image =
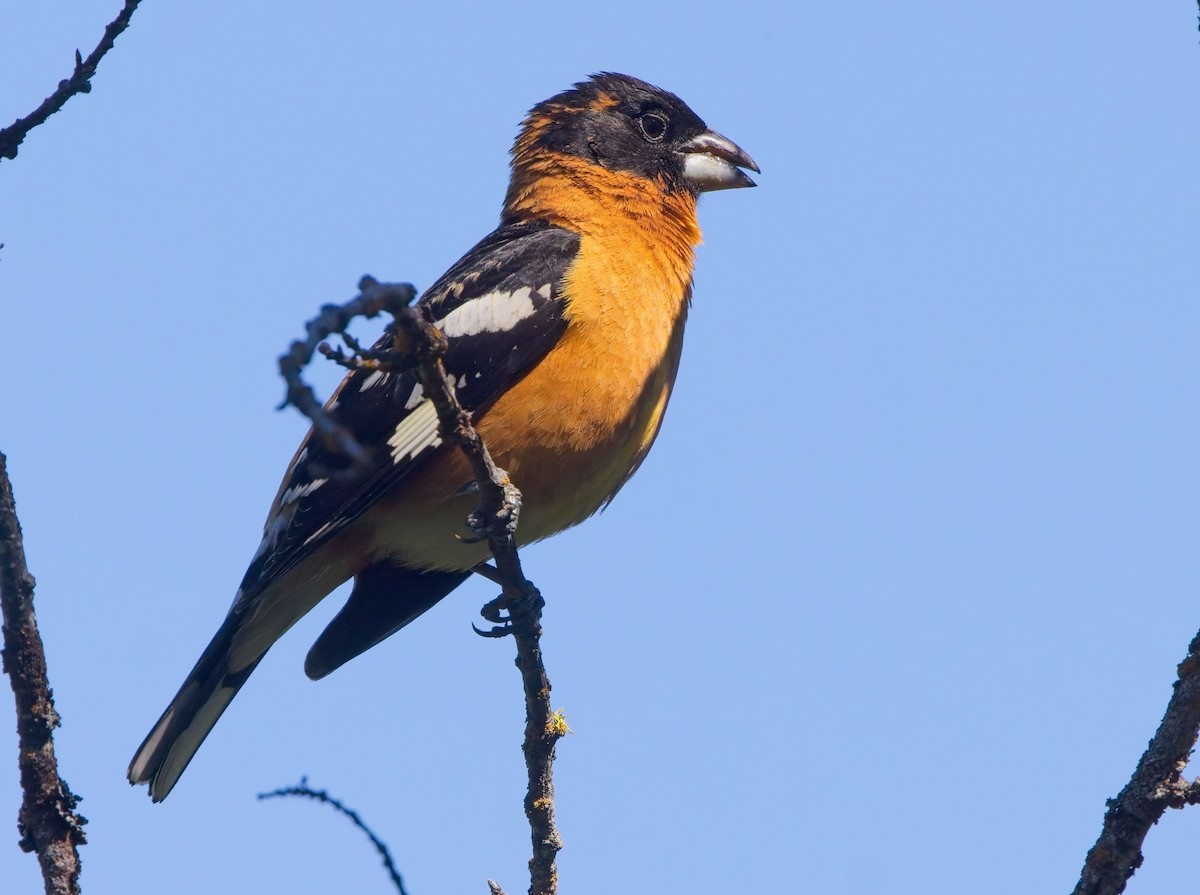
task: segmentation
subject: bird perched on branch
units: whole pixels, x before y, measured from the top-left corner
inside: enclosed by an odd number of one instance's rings
[[[610,501],[641,463],[659,431],[678,367],[691,291],[695,247],[701,239],[695,211],[700,192],[754,186],[742,169],[760,170],[742,149],[711,129],[677,96],[631,77],[605,72],[539,104],[525,118],[513,148],[511,178],[499,226],[449,269],[420,299],[450,342],[443,364],[493,457],[524,494],[517,541],[528,544],[579,523]],[[272,505],[261,542],[223,624],[130,764],[129,781],[148,784],[155,802],[168,795],[207,734],[274,642],[330,592],[352,577],[355,583],[347,602],[316,641],[304,664],[309,678],[319,679],[411,622],[464,581],[489,555],[486,543],[468,543],[465,521],[474,507],[473,477],[460,452],[439,439],[437,415],[413,374],[357,370],[346,376],[328,405],[333,415],[375,458],[371,473],[349,481],[326,473],[347,462],[310,433],[294,458]]]

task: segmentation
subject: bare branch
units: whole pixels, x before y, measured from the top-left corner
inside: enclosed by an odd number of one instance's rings
[[[1074,895],[1119,895],[1142,862],[1142,844],[1149,830],[1169,807],[1180,807],[1200,801],[1200,785],[1181,779],[1200,730],[1200,636],[1199,632],[1189,646],[1188,653],[1179,666],[1173,694],[1159,727],[1126,786],[1116,798],[1109,801],[1100,836],[1088,854]]]
[[[43,123],[53,114],[60,110],[71,97],[77,94],[91,92],[91,79],[95,74],[100,61],[113,46],[116,38],[125,30],[140,0],[126,0],[121,11],[115,19],[106,26],[103,37],[98,45],[85,60],[76,49],[74,70],[70,76],[60,82],[56,90],[32,113],[0,131],[0,159],[14,159],[23,140],[33,128]]]
[[[302,380],[301,371],[312,359],[315,352],[322,349],[322,340],[336,333],[341,334],[357,316],[372,318],[385,311],[395,316],[404,313],[417,291],[410,284],[396,284],[383,288],[368,278],[363,279],[377,287],[368,294],[365,290],[344,305],[324,305],[320,315],[306,323],[307,339],[294,341],[287,352],[278,359],[280,372],[287,384],[285,399],[278,407],[294,406],[312,422],[315,434],[352,462],[348,470],[322,471],[325,476],[358,476],[370,468],[370,459],[351,433],[330,417],[309,386]]]
[[[408,895],[401,876],[397,869],[387,846],[365,823],[357,812],[349,808],[337,799],[329,795],[326,790],[314,790],[309,787],[305,776],[298,786],[277,789],[271,792],[257,794],[260,800],[277,797],[296,796],[310,798],[329,805],[347,817],[361,830],[366,834],[380,855],[396,890],[402,895]]]
[[[77,847],[86,841],[82,826],[87,820],[74,812],[79,801],[59,774],[53,741],[53,730],[60,722],[48,682],[45,656],[33,609],[34,578],[28,570],[23,549],[23,540],[4,454],[0,453],[0,607],[3,619],[3,648],[0,653],[15,696],[19,745],[19,763],[23,800],[18,819],[21,849],[38,854],[47,895],[74,895],[79,892],[80,863]]]
[[[467,522],[480,538],[487,540],[495,560],[496,578],[503,588],[501,596],[484,607],[483,617],[502,624],[485,633],[489,636],[513,635],[517,648],[516,664],[522,675],[526,705],[526,727],[523,748],[529,783],[524,807],[530,824],[533,854],[529,863],[531,878],[530,895],[552,895],[557,892],[556,855],[563,845],[555,823],[552,769],[556,743],[567,731],[561,716],[551,709],[550,698],[551,687],[540,650],[542,596],[523,574],[515,539],[521,496],[504,471],[496,466],[464,409],[460,406],[440,361],[446,346],[445,338],[420,309],[406,309],[406,313],[397,316],[397,335],[406,334],[416,357],[424,394],[429,396],[437,409],[442,439],[458,445],[469,462],[480,490],[481,503]],[[372,284],[363,287],[367,293]]]
[[[542,598],[536,587],[524,577],[515,539],[522,496],[503,470],[496,466],[471,422],[470,414],[460,405],[440,360],[448,343],[423,306],[408,307],[414,292],[411,286],[382,284],[367,276],[359,282],[360,295],[346,306],[325,306],[322,316],[308,325],[309,339],[295,343],[279,363],[289,386],[287,400],[312,419],[316,431],[353,459],[366,457],[362,447],[322,410],[311,390],[300,380],[300,371],[317,350],[349,369],[416,369],[425,395],[432,401],[438,414],[440,435],[445,442],[458,445],[471,466],[480,495],[480,504],[467,520],[477,539],[488,541],[496,566],[482,564],[474,570],[502,586],[502,594],[483,608],[483,616],[497,625],[483,634],[490,637],[513,636],[517,647],[516,664],[522,675],[526,706],[524,752],[529,782],[524,808],[531,827],[532,846],[530,895],[554,895],[557,891],[556,855],[563,845],[555,824],[552,767],[557,740],[569,732],[562,714],[551,710],[550,685],[540,652]],[[383,309],[393,314],[392,347],[365,351],[352,339],[345,340],[351,354],[319,345],[320,340],[335,332],[342,333],[354,315],[373,316]],[[500,887],[489,880],[489,886],[495,893]]]

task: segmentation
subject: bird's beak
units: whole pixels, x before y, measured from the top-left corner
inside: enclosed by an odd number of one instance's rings
[[[748,187],[754,187],[756,183],[740,168],[747,168],[759,174],[760,168],[747,153],[729,139],[713,131],[705,131],[682,145],[679,150],[683,155],[685,179],[699,192]]]

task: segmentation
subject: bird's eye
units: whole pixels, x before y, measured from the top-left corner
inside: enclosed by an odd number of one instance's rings
[[[665,138],[668,126],[668,121],[665,115],[659,112],[649,112],[638,117],[640,129],[647,140],[656,143],[660,142]]]

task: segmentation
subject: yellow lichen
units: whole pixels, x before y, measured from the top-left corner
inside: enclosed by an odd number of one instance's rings
[[[557,738],[573,733],[567,724],[566,720],[567,716],[565,712],[561,710],[556,710],[552,714],[547,726],[547,733]]]

